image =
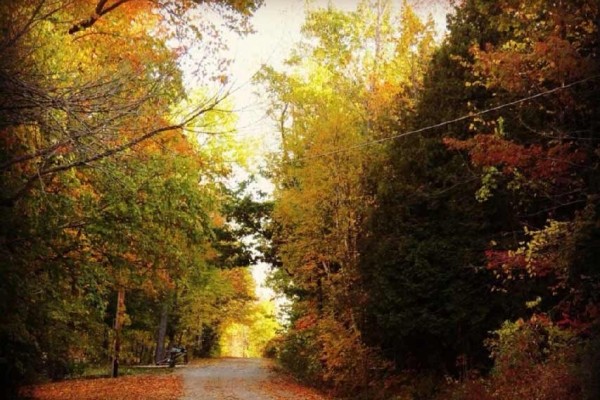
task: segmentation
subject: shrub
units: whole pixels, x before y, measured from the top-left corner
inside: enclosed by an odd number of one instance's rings
[[[283,366],[300,380],[314,384],[322,383],[322,370],[320,362],[320,358],[321,350],[316,339],[315,329],[307,329],[302,331],[292,330],[285,335],[282,341],[279,353],[279,360]]]
[[[535,315],[527,321],[505,322],[502,326],[488,342],[494,362],[494,366],[488,379],[469,379],[456,386],[452,398],[463,400],[487,399],[508,400],[526,399],[547,400],[580,400],[582,396],[582,385],[576,370],[578,341],[569,330],[557,327],[544,315]]]
[[[275,336],[268,341],[263,351],[263,357],[274,359],[279,359],[282,348],[284,344],[284,340],[285,340],[283,336]]]

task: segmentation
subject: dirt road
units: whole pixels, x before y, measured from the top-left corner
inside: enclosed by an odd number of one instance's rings
[[[225,359],[212,360],[204,364],[192,365],[182,368],[181,373],[183,377],[185,394],[183,400],[328,400],[313,390],[297,384],[272,370],[270,361],[258,359],[243,359],[227,358]]]

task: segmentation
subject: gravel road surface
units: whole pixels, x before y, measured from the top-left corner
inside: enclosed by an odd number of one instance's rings
[[[313,390],[298,384],[273,370],[270,360],[234,358],[225,358],[223,359],[210,360],[197,365],[189,365],[181,370],[184,383],[185,396],[183,400],[328,400],[327,398]]]

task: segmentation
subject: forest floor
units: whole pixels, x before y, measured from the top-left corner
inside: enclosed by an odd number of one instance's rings
[[[161,375],[151,374],[124,376],[117,378],[75,379],[36,385],[25,388],[21,393],[25,398],[37,400],[154,400],[179,400],[183,395],[183,386],[181,377],[175,373]]]
[[[288,377],[275,371],[272,361],[261,359],[223,358],[206,361],[196,365],[192,364],[178,371],[183,378],[184,394],[183,400],[327,400],[325,396],[314,390],[301,385],[295,382]]]

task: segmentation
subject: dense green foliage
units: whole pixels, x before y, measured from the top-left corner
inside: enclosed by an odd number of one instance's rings
[[[449,137],[463,137],[468,133],[469,120],[394,141],[387,150],[388,167],[382,175],[379,166],[373,171],[373,184],[377,186],[377,204],[366,227],[362,261],[362,269],[370,295],[370,326],[366,332],[368,339],[381,346],[400,368],[434,369],[444,373],[455,373],[456,367],[479,366],[488,359],[482,343],[489,331],[515,311],[508,296],[490,292],[493,276],[483,268],[490,230],[503,219],[494,205],[479,203],[473,194],[477,189],[479,181],[461,155],[447,150],[441,139]],[[471,79],[472,73],[457,61],[457,57],[468,58],[470,44],[482,45],[494,39],[494,33],[484,28],[490,26],[486,15],[470,15],[466,9],[460,9],[452,19],[449,37],[432,56],[415,110],[396,125],[393,132],[411,131],[460,117],[470,112],[469,105],[484,107],[487,93],[479,87],[465,87],[464,82]],[[458,356],[465,365],[456,365]]]

